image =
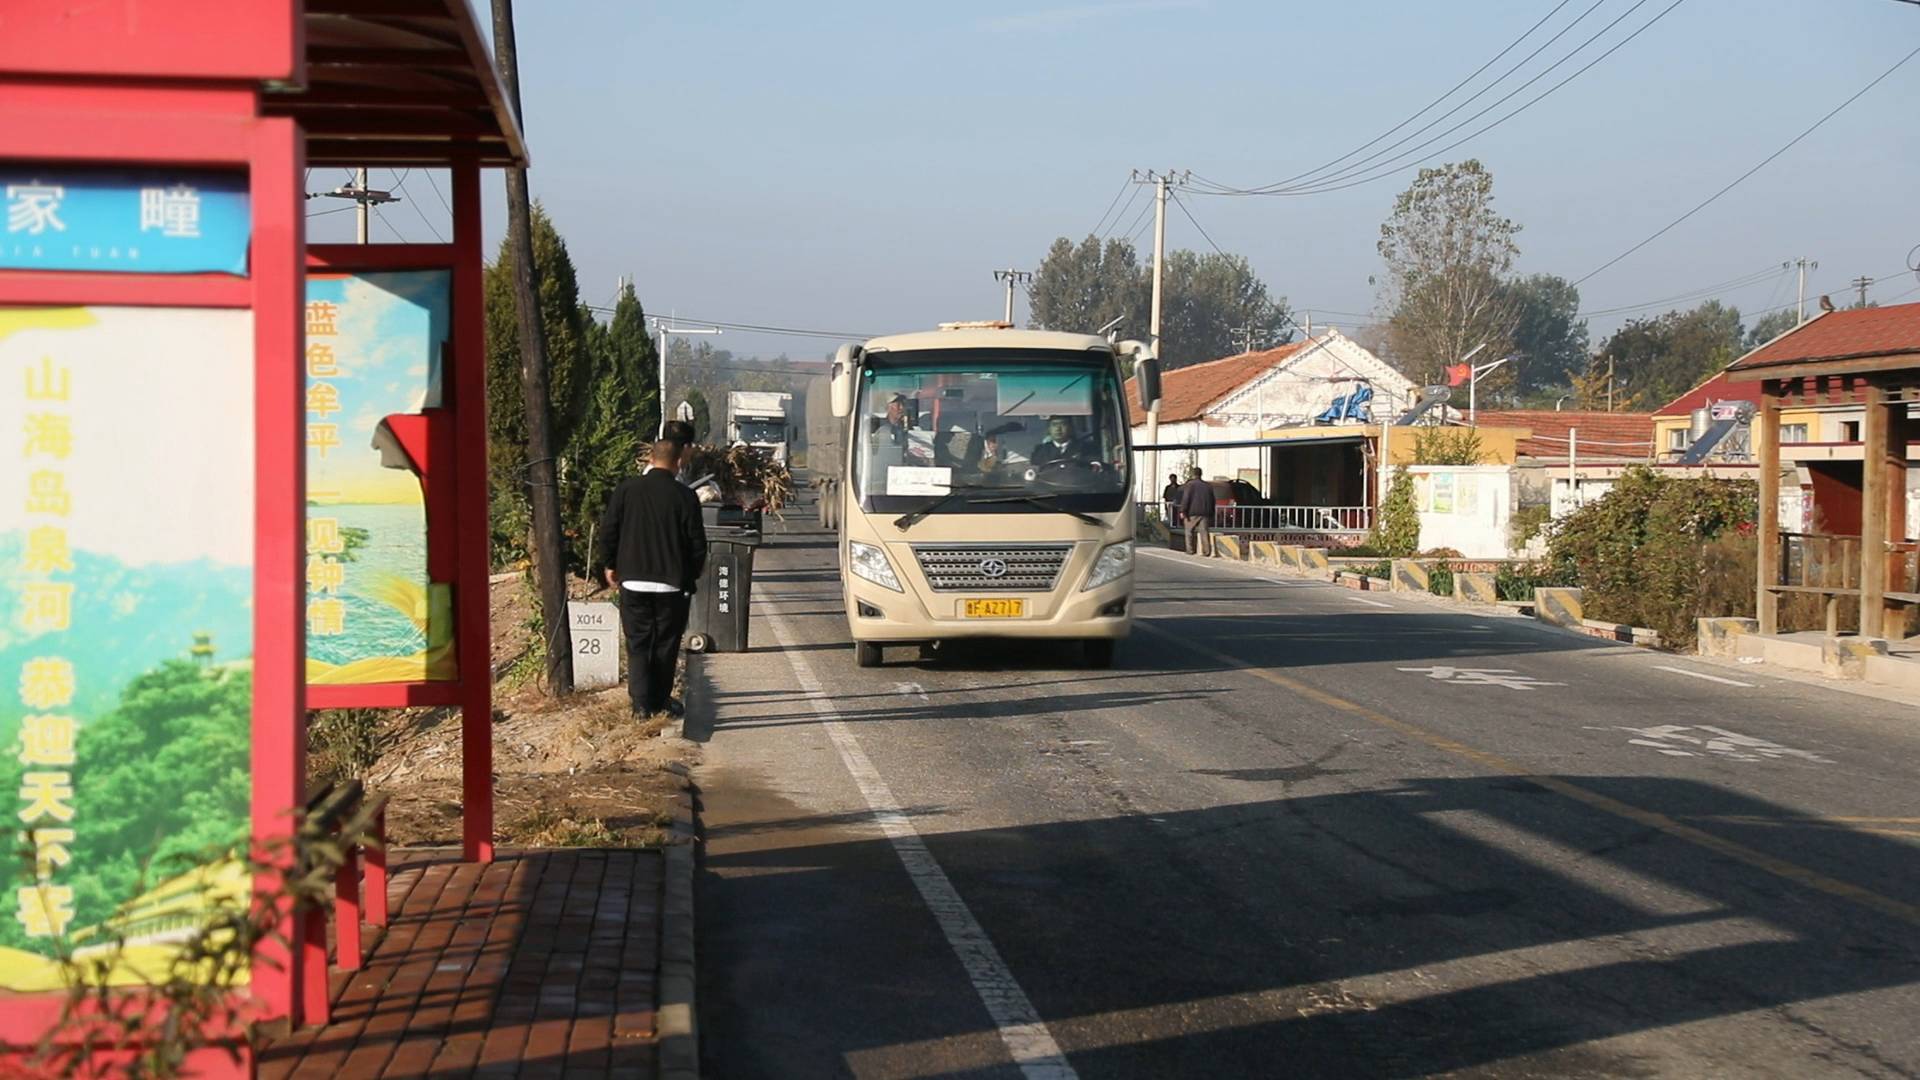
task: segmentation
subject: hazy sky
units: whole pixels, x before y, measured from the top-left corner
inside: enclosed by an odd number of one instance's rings
[[[1312,4],[1205,0],[1090,0],[1081,4],[723,3],[551,0],[517,5],[533,186],[568,240],[588,302],[607,303],[619,274],[632,274],[648,312],[863,333],[922,328],[947,319],[997,317],[1002,299],[994,267],[1032,268],[1056,235],[1086,236],[1134,168],[1184,169],[1237,186],[1275,182],[1342,155],[1398,123],[1468,75],[1554,7],[1554,0],[1388,0]],[[1480,158],[1496,176],[1497,207],[1522,225],[1520,270],[1580,278],[1746,171],[1920,44],[1920,7],[1891,0],[1683,0],[1657,24],[1545,100],[1440,159]],[[1856,275],[1882,277],[1869,295],[1885,302],[1920,286],[1903,267],[1920,234],[1913,183],[1920,152],[1912,111],[1920,78],[1918,58],[1745,183],[1664,237],[1580,287],[1587,310],[1645,302],[1746,276],[1801,256],[1820,261],[1808,292],[1842,294]],[[1187,197],[1187,206],[1223,249],[1247,255],[1273,292],[1347,329],[1374,309],[1378,228],[1415,166],[1375,182],[1327,194],[1266,198]],[[1514,76],[1415,143],[1477,112],[1632,8],[1616,29],[1509,102],[1429,149],[1434,151],[1518,106],[1670,6],[1665,0],[1570,0],[1547,25],[1446,105],[1485,84],[1585,10],[1593,13]],[[420,172],[405,185],[416,205],[385,207],[375,238],[426,240],[447,216]],[[730,333],[715,343],[746,353],[820,356],[831,342]],[[1722,297],[1749,312],[1793,299],[1791,275],[1775,275]],[[1209,248],[1178,210],[1170,211],[1169,247]],[[313,219],[315,239],[347,238],[351,213]],[[490,244],[504,227],[498,174],[488,177]],[[1595,340],[1635,313],[1594,317]]]

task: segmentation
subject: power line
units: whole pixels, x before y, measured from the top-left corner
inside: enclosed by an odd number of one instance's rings
[[[1577,286],[1625,259],[1673,229],[1727,193],[1771,162],[1781,156],[1910,61],[1920,53],[1920,48],[1916,48],[1785,144],[1710,196],[1652,234],[1572,283]]]
[[[404,200],[409,204],[437,242],[446,243],[445,239],[437,228],[427,217],[417,201],[410,196],[405,187],[405,180],[413,171],[410,167],[405,174],[397,176],[394,186],[408,197]]]
[[[427,170],[423,172],[436,196],[451,220],[453,214],[450,204],[439,188],[432,170]]]
[[[1227,255],[1213,239],[1191,213],[1183,200],[1176,194],[1171,197],[1175,203],[1193,226],[1198,230],[1215,252],[1223,257]]]
[[[1411,160],[1400,160],[1416,154],[1508,101],[1532,84],[1579,54],[1649,0],[1638,0],[1632,7],[1553,64],[1485,108],[1443,132],[1377,166],[1371,175],[1361,175],[1352,167],[1309,185],[1274,191],[1232,191],[1211,193],[1231,195],[1310,195],[1336,191],[1371,183],[1440,157],[1521,114],[1592,69],[1666,17],[1686,0],[1675,0],[1645,23],[1558,82],[1504,115],[1431,153]]]
[[[858,341],[880,336],[875,334],[802,328],[784,327],[709,319],[675,314],[667,317],[674,320],[739,331],[761,333],[773,335],[829,338],[844,341]],[[611,314],[613,309],[604,305],[584,305],[592,311]]]
[[[1126,234],[1130,239],[1137,234],[1140,222],[1151,213],[1153,204],[1150,199],[1142,208],[1127,228]],[[1113,225],[1117,226],[1119,221],[1132,206],[1142,189],[1130,179],[1128,184],[1134,191],[1120,212],[1120,216],[1114,219]],[[1121,235],[1110,227],[1109,235]]]
[[[1572,0],[1562,0],[1544,16],[1464,79],[1396,125],[1367,143],[1320,166],[1281,180],[1243,192],[1249,194],[1282,189],[1308,177],[1328,170],[1372,147],[1434,108],[1470,83],[1519,45],[1564,8]],[[1411,138],[1454,113],[1510,76],[1599,7],[1606,0],[1595,0],[1594,4],[1552,38],[1473,95],[1407,137]],[[1227,187],[1201,177],[1210,186]],[[1388,148],[1404,144],[1404,138]]]
[[[1116,193],[1094,228],[1090,230],[1089,235],[1098,235],[1116,206],[1120,203],[1120,198],[1131,190],[1137,195],[1138,190],[1129,178]]]
[[[1590,318],[1640,310],[1701,298],[1781,279],[1791,270],[1790,264],[1782,264],[1747,274],[1712,285],[1688,290],[1682,293],[1644,302],[1579,312],[1575,318]]]

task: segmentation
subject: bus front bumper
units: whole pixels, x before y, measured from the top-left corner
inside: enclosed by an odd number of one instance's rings
[[[1134,574],[1129,574],[1096,589],[1049,593],[1016,593],[997,596],[941,592],[925,597],[916,591],[896,592],[849,574],[847,581],[847,612],[853,640],[864,642],[913,643],[970,638],[1116,639],[1129,636],[1133,615]],[[1022,600],[1023,614],[1012,617],[967,617],[963,612],[968,599]]]

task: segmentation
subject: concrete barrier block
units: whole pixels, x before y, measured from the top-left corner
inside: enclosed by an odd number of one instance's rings
[[[1534,606],[1535,618],[1553,625],[1584,631],[1583,590],[1576,588],[1548,587],[1536,588]]]
[[[1431,588],[1431,578],[1427,566],[1415,560],[1403,559],[1394,559],[1391,564],[1391,591],[1404,592],[1429,593]]]
[[[1868,658],[1888,657],[1888,645],[1883,640],[1852,635],[1844,635],[1840,637],[1824,639],[1821,652],[1822,668],[1829,676],[1848,679],[1863,679]]]
[[[1488,604],[1498,603],[1498,599],[1494,574],[1475,572],[1456,572],[1454,576],[1454,599],[1463,601]]]
[[[1703,617],[1697,619],[1696,650],[1700,655],[1733,658],[1739,654],[1737,639],[1742,635],[1757,633],[1757,619],[1730,617]]]
[[[1242,537],[1216,534],[1213,538],[1214,551],[1217,557],[1237,561],[1244,561],[1246,557],[1246,543]]]
[[[1364,588],[1369,591],[1393,591],[1393,583],[1391,579],[1367,576],[1363,578]]]
[[[1249,558],[1254,563],[1265,566],[1278,567],[1289,565],[1283,562],[1279,550],[1279,545],[1271,541],[1254,541],[1249,544]]]
[[[1301,560],[1300,565],[1302,569],[1314,571],[1327,572],[1331,570],[1327,549],[1321,548],[1304,548],[1299,548]]]
[[[1294,569],[1306,569],[1302,553],[1304,549],[1298,545],[1275,544],[1275,550],[1283,567]]]

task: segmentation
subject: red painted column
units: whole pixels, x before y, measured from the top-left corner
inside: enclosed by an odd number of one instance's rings
[[[281,845],[271,856],[291,868],[292,812],[305,802],[304,619],[304,430],[303,426],[304,282],[303,139],[292,121],[283,119],[255,120],[250,188],[254,228],[250,264],[255,347],[255,497],[251,818],[254,835],[262,845]],[[259,946],[250,983],[272,1017],[290,1015],[308,951],[301,947],[302,927],[289,908],[282,913],[283,943],[269,939]],[[320,974],[325,975],[323,938]]]
[[[490,566],[487,467],[487,412],[480,186],[480,169],[471,151],[458,155],[451,170],[453,233],[451,397],[455,407],[455,470],[460,527],[455,599],[463,753],[463,849],[466,860],[487,863],[493,859],[492,698],[488,580]]]

